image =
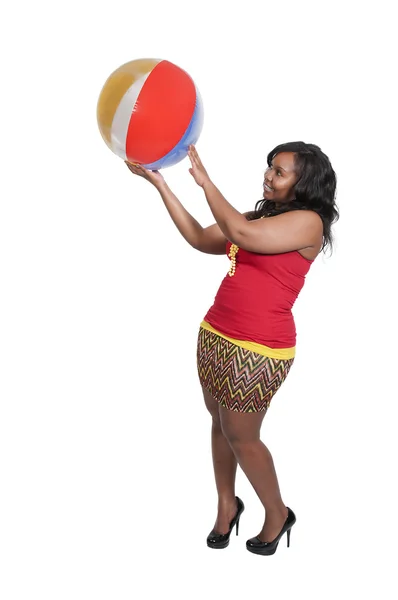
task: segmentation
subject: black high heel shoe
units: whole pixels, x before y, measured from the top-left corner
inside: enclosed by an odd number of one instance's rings
[[[208,547],[219,549],[227,548],[229,541],[230,535],[234,526],[236,525],[236,535],[238,535],[240,517],[245,508],[242,500],[238,497],[236,497],[237,503],[237,512],[235,516],[231,521],[229,527],[229,531],[225,534],[218,533],[214,528],[207,537],[207,543]]]
[[[257,536],[246,541],[246,549],[253,553],[261,555],[271,555],[275,553],[278,546],[280,540],[284,533],[287,533],[287,547],[291,546],[290,545],[290,534],[292,526],[296,523],[296,517],[292,510],[288,506],[288,515],[282,529],[276,538],[271,542],[262,542]]]

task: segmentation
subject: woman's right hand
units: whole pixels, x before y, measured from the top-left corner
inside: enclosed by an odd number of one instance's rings
[[[157,188],[166,182],[163,177],[159,171],[151,171],[147,169],[143,166],[139,164],[130,163],[126,160],[125,162],[129,170],[134,174],[142,177],[148,181]]]

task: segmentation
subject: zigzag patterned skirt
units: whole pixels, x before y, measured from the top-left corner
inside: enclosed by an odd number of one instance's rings
[[[286,378],[294,361],[294,358],[284,360],[267,357],[247,349],[238,346],[218,335],[201,327],[199,331],[197,349],[197,366],[200,383],[225,408],[238,412],[258,412],[267,410],[273,396]]]

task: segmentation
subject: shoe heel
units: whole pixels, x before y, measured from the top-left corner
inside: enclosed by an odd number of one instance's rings
[[[287,547],[290,547],[290,537],[291,529],[288,529],[287,532]]]
[[[239,525],[240,517],[239,518],[236,523],[236,535],[238,536]]]

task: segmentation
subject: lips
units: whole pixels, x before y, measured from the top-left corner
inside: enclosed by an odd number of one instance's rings
[[[263,187],[265,191],[269,191],[271,192],[274,190],[271,188],[266,184],[264,184]]]

